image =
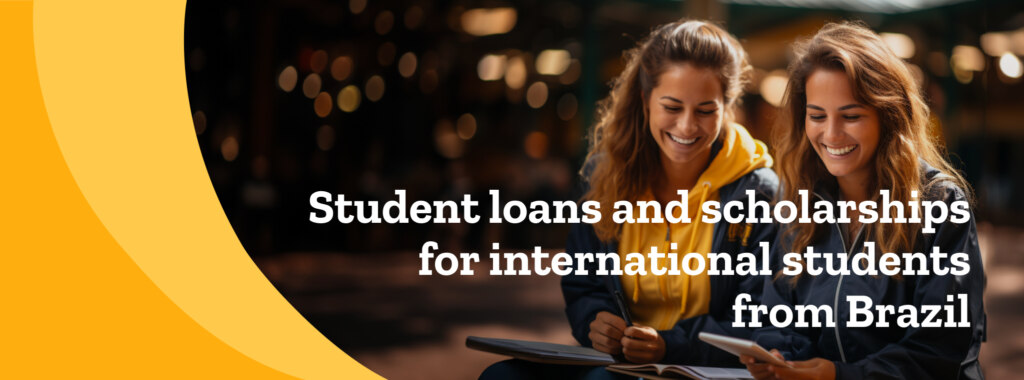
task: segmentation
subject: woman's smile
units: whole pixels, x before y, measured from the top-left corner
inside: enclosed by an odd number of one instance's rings
[[[685,138],[671,134],[672,133],[665,132],[669,139],[683,146],[688,147],[692,145],[697,142],[700,138],[699,136],[690,138]]]
[[[848,157],[850,153],[860,146],[858,144],[836,145],[831,145],[821,144],[825,149],[830,157],[837,159],[842,159]]]

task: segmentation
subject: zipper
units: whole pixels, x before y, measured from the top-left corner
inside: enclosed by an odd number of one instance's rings
[[[671,242],[671,224],[666,220],[665,224],[666,226],[666,234],[663,242],[662,243],[663,250],[666,254],[666,258],[665,263],[668,263],[667,257]],[[666,313],[658,313],[659,315],[656,328],[663,328],[666,324],[666,319],[671,317]],[[662,301],[667,302],[666,294],[667,296],[669,294],[669,290],[664,288],[662,284],[663,279],[658,279],[659,292],[662,296]],[[681,309],[677,314],[682,313]],[[667,277],[667,273],[663,276]]]
[[[838,348],[841,359],[845,364],[847,362],[841,339],[839,332],[839,313],[838,309],[839,297],[844,276],[844,272],[841,272],[836,288],[834,299],[833,312],[835,320],[835,326],[834,330]],[[859,227],[850,247],[847,248],[840,225],[837,222],[835,225],[843,248],[847,250],[848,259],[853,246],[859,239],[863,230],[863,224]],[[815,192],[814,195],[820,199],[825,200],[822,196]]]

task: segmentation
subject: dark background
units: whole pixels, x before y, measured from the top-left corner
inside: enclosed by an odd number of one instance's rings
[[[308,320],[338,346],[380,374],[398,378],[474,377],[486,365],[501,358],[462,348],[465,335],[490,335],[571,343],[556,277],[419,277],[417,253],[425,240],[439,241],[441,251],[488,253],[492,241],[509,250],[564,246],[565,225],[496,224],[416,225],[310,223],[309,195],[318,190],[344,194],[350,199],[386,201],[401,187],[412,200],[458,200],[471,193],[487,219],[487,189],[500,189],[504,200],[571,200],[598,101],[607,95],[608,84],[623,68],[622,54],[654,26],[683,17],[715,19],[743,42],[757,71],[737,116],[755,136],[766,140],[774,121],[777,84],[790,57],[789,42],[812,34],[827,21],[858,19],[898,41],[911,41],[913,53],[907,55],[932,108],[937,133],[946,141],[952,158],[975,187],[980,234],[988,277],[989,342],[983,347],[983,364],[989,378],[1008,378],[1024,368],[1024,329],[1017,327],[1024,314],[1024,230],[1018,217],[1024,206],[1013,199],[1024,187],[1022,80],[1009,76],[1024,54],[1024,5],[1011,1],[936,1],[910,5],[813,0],[669,1],[327,1],[189,2],[186,13],[185,66],[198,141],[220,201],[243,245],[272,282]],[[545,49],[567,54],[564,72],[547,74],[538,58]],[[493,27],[512,20],[510,31],[476,36],[472,25],[488,9],[494,17],[483,25]],[[349,107],[355,90],[359,106],[343,111],[338,97]]]

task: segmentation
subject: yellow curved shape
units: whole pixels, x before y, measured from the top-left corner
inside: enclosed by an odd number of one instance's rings
[[[56,185],[65,192],[43,202],[80,203],[69,207],[81,221],[38,234],[41,239],[48,235],[56,249],[69,249],[54,261],[83,259],[84,263],[61,274],[79,282],[63,286],[91,289],[95,280],[122,291],[137,292],[139,308],[112,302],[105,293],[92,294],[99,315],[115,319],[126,325],[94,319],[95,326],[77,324],[82,304],[66,315],[80,329],[107,328],[109,351],[79,352],[83,357],[118,359],[122,354],[153,366],[143,377],[174,366],[191,369],[191,374],[233,378],[297,376],[303,378],[380,378],[330,343],[283,298],[258,269],[238,241],[219,204],[198,149],[187,96],[183,48],[185,1],[152,2],[148,1],[39,1],[32,3],[35,57],[45,114],[39,115],[45,127],[46,115],[64,160],[68,183]],[[89,256],[117,261],[115,267],[90,265]],[[72,214],[62,208],[51,210],[59,221]],[[88,244],[78,250],[74,240],[61,245],[71,235]],[[145,275],[123,260],[122,249]],[[128,339],[139,347],[122,345]],[[40,144],[46,146],[46,137],[39,137]],[[133,341],[130,330],[141,336]],[[156,333],[154,340],[141,339]],[[146,291],[155,284],[159,291]],[[76,186],[81,192],[67,193]]]
[[[0,2],[0,36],[5,59],[0,60],[0,72],[7,74],[0,95],[0,159],[5,186],[0,186],[0,202],[4,217],[0,219],[0,255],[3,259],[0,276],[4,311],[0,331],[4,344],[0,345],[0,378],[81,378],[100,375],[104,378],[194,378],[200,376],[216,378],[278,378],[286,376],[243,355],[204,330],[160,291],[111,237],[83,197],[66,166],[47,119],[37,77],[32,38],[32,2]]]

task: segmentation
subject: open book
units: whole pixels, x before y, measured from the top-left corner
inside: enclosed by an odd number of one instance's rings
[[[674,365],[660,364],[615,364],[606,367],[607,370],[632,376],[641,377],[645,379],[661,380],[668,379],[683,379],[688,378],[702,380],[749,379],[753,379],[752,375],[745,369],[739,368],[729,368],[707,367]]]

